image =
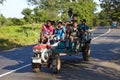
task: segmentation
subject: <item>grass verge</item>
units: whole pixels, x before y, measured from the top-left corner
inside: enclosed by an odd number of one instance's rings
[[[7,50],[14,48],[23,46],[30,45],[34,44],[38,42],[39,35],[41,27],[40,25],[36,25],[33,27],[29,26],[31,25],[26,25],[24,26],[6,26],[0,27],[0,51]]]

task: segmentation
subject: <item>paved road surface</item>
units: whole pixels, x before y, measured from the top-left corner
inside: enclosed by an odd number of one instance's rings
[[[91,44],[91,54],[90,61],[88,62],[82,62],[82,60],[81,53],[77,55],[67,56],[63,56],[61,57],[62,63],[62,68],[60,73],[58,74],[53,74],[51,69],[46,68],[42,68],[42,71],[38,73],[36,73],[32,72],[31,66],[30,61],[31,63],[31,58],[33,54],[32,51],[32,47],[34,46],[29,46],[16,49],[14,49],[7,51],[0,52],[0,80],[120,80],[120,29],[113,29],[110,30],[107,28],[100,27],[102,28],[99,28],[94,31],[94,37]],[[105,33],[107,34],[104,34]]]

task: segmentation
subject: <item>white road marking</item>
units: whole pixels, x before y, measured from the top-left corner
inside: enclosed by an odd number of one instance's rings
[[[30,66],[32,64],[28,64],[24,66],[18,68],[5,73],[0,75],[0,78],[7,75],[17,71],[26,67]]]
[[[98,38],[107,34],[111,31],[110,27],[109,30],[105,33],[93,38],[92,40],[96,40]]]
[[[0,75],[0,78],[7,75],[15,72],[26,67],[27,67],[31,65],[31,64],[31,63],[24,66],[18,68],[5,73]],[[100,35],[92,39],[93,40],[94,40],[98,38],[107,34],[112,30],[110,29],[105,33]]]

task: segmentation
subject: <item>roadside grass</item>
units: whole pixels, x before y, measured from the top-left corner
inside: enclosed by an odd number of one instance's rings
[[[31,25],[25,25],[23,26],[6,26],[0,27],[0,51],[6,50],[14,48],[23,46],[30,45],[34,44],[38,42],[39,34],[41,29],[41,25],[34,25],[34,27],[31,27]]]

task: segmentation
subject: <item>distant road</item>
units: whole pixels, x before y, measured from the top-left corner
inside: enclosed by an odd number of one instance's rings
[[[60,73],[58,74],[53,74],[51,69],[46,68],[42,68],[42,71],[38,73],[36,73],[32,72],[31,65],[31,57],[33,56],[32,49],[33,46],[28,46],[11,50],[2,52],[0,52],[0,80],[120,80],[120,29],[110,29],[103,27],[99,27],[101,28],[97,28],[94,32],[94,36],[93,39],[91,43],[91,54],[90,61],[88,62],[82,62],[82,58],[81,53],[77,55],[68,56],[61,56],[62,64],[62,68]]]

